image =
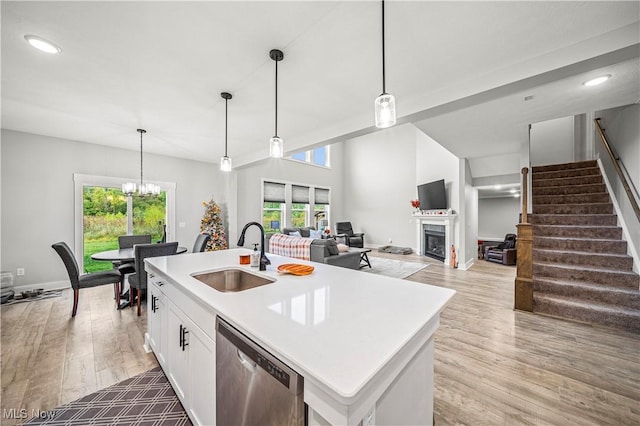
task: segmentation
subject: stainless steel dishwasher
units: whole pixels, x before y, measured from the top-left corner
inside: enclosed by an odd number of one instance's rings
[[[216,421],[218,426],[236,425],[305,425],[305,406],[303,398],[303,377],[294,371],[218,316],[216,326]]]

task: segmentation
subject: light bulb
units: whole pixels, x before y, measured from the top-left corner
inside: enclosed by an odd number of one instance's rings
[[[135,193],[136,189],[136,183],[129,182],[127,183],[122,184],[122,192],[128,196],[132,195]]]
[[[375,125],[379,128],[385,128],[393,126],[396,122],[395,99],[393,95],[384,93],[375,99],[374,105],[375,107]]]
[[[230,172],[232,169],[232,162],[231,158],[227,156],[222,156],[220,162],[220,170],[224,172]]]
[[[275,136],[270,139],[270,156],[274,158],[282,158],[284,153],[284,148],[283,141],[280,137],[276,136]]]

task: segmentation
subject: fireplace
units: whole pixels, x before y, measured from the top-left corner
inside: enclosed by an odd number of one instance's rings
[[[446,242],[445,233],[446,229],[444,225],[423,224],[424,236],[424,252],[423,254],[444,262],[446,258]]]

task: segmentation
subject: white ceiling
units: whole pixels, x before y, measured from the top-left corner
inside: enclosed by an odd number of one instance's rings
[[[287,151],[343,140],[373,131],[373,100],[381,91],[380,2],[2,2],[2,128],[135,150],[139,149],[138,127],[146,128],[144,151],[216,163],[224,151],[224,103],[219,92],[230,91],[234,97],[229,103],[229,154],[237,166],[260,160],[268,156],[268,139],[274,134],[274,65],[267,52],[276,47],[286,54],[279,66],[279,134],[285,141]],[[471,158],[519,152],[522,130],[528,123],[633,103],[640,98],[639,54],[640,2],[390,2],[386,4],[387,91],[396,95],[399,123],[410,121],[457,156]],[[30,33],[54,41],[64,50],[58,55],[48,55],[31,48],[22,37]],[[580,85],[588,76],[609,73],[614,77],[602,86],[589,88]],[[528,103],[522,98],[534,95]]]

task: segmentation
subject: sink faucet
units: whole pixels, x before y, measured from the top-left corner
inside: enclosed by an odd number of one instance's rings
[[[266,271],[266,266],[271,264],[270,260],[265,256],[264,246],[265,240],[264,228],[257,222],[248,222],[244,227],[242,231],[239,239],[237,243],[238,246],[244,246],[246,229],[253,225],[257,226],[260,230],[261,234],[260,254],[260,258],[259,271]]]

